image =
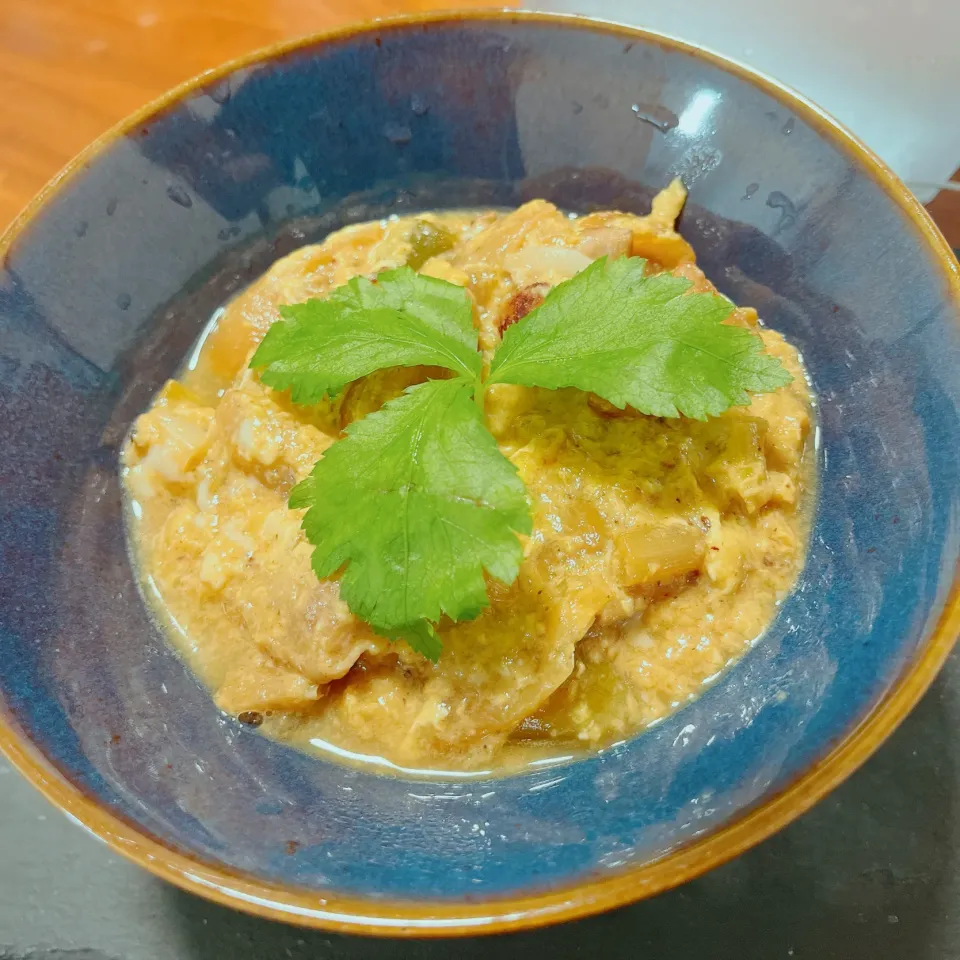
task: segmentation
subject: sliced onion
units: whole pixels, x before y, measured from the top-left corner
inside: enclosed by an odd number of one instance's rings
[[[517,286],[524,287],[536,282],[540,282],[555,285],[576,275],[593,261],[580,251],[558,246],[531,246],[505,256],[504,263],[512,278]]]

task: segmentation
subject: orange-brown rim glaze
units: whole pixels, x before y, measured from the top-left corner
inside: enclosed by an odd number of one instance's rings
[[[469,902],[376,901],[281,886],[174,851],[123,818],[111,814],[66,778],[11,722],[0,717],[0,748],[15,767],[48,799],[122,855],[185,890],[262,917],[347,933],[417,937],[499,933],[582,917],[647,897],[681,884],[742,853],[801,815],[860,766],[888,737],[925,692],[948,655],[960,630],[960,572],[957,568],[945,607],[927,642],[895,684],[841,742],[786,788],[724,827],[656,861],[609,876],[593,876],[558,890],[524,896]],[[490,10],[390,18],[278,43],[234,60],[187,81],[125,119],[84,150],[37,195],[0,238],[0,263],[35,215],[65,185],[117,139],[176,102],[237,69],[264,62],[303,47],[404,26],[429,26],[458,21],[524,23],[603,31],[629,40],[641,40],[700,58],[764,89],[855,159],[911,221],[941,267],[945,289],[960,314],[960,266],[934,222],[905,186],[868,148],[815,105],[767,77],[700,48],[655,33],[578,17]]]

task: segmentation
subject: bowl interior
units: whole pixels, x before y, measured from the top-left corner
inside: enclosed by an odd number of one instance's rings
[[[960,351],[957,310],[936,255],[909,217],[843,144],[785,96],[686,50],[600,26],[503,17],[383,27],[289,50],[189,91],[111,141],[48,200],[7,251],[0,284],[0,697],[8,723],[38,748],[34,761],[172,850],[267,882],[369,899],[482,900],[560,888],[642,864],[690,842],[783,789],[848,733],[922,652],[951,586],[958,545]],[[653,193],[678,174],[691,190],[681,227],[717,286],[799,344],[819,395],[820,492],[807,566],[769,633],[727,676],[665,723],[596,757],[503,779],[411,781],[362,773],[288,750],[222,717],[146,615],[125,554],[117,471],[118,448],[130,423],[177,364],[214,309],[288,250],[349,222],[444,206],[511,205],[539,195],[576,211],[613,207],[645,213]]]

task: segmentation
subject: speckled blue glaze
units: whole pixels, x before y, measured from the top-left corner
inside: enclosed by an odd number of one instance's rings
[[[53,198],[10,249],[0,280],[0,700],[7,716],[73,784],[172,849],[281,884],[380,898],[487,898],[554,888],[651,859],[714,828],[787,786],[871,710],[924,643],[956,568],[960,511],[960,326],[934,257],[905,214],[847,153],[763,89],[694,56],[598,29],[503,20],[394,27],[295,51],[234,73],[115,141]],[[682,225],[709,276],[800,346],[820,397],[821,492],[806,570],[769,633],[740,664],[696,702],[644,735],[587,760],[495,781],[413,782],[359,772],[286,749],[222,717],[144,613],[125,553],[117,472],[118,447],[129,424],[176,365],[216,305],[250,281],[277,256],[346,222],[437,206],[507,204],[542,195],[576,211],[615,206],[644,212],[653,193],[679,173],[691,190]]]

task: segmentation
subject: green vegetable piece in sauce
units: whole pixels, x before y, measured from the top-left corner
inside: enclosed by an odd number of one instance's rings
[[[454,235],[444,228],[425,220],[417,220],[410,234],[411,252],[407,260],[407,265],[416,271],[430,259],[449,250],[454,246],[455,240]]]

